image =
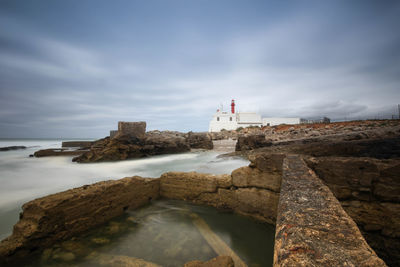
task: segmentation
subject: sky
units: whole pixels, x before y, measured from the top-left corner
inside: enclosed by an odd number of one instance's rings
[[[110,130],[117,129],[117,121],[147,121],[147,130],[207,131],[212,116],[221,105],[228,111],[231,99],[235,99],[238,111],[257,112],[264,117],[291,117],[316,118],[327,116],[334,120],[376,118],[398,116],[397,105],[400,101],[400,1],[338,0],[317,1],[305,0],[272,1],[232,0],[148,0],[144,1],[126,0],[107,1],[103,0],[35,0],[0,0],[0,138],[97,138],[107,136]]]

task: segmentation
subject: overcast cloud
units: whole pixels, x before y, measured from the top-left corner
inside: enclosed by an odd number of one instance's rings
[[[238,111],[258,111],[264,116],[292,116],[308,118],[327,116],[334,120],[385,117],[395,114],[400,94],[400,1],[263,1],[161,1],[40,0],[36,1],[12,0],[0,0],[0,137],[102,137],[117,126],[117,121],[147,121],[148,129],[191,131],[207,131],[209,121],[221,102],[227,110],[232,98],[236,99]]]

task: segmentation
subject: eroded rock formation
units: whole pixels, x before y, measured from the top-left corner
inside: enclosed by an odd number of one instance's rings
[[[320,158],[311,158],[307,160],[308,165],[314,169],[317,174],[330,189],[339,200],[344,209],[354,220],[357,223],[366,239],[369,243],[389,265],[396,266],[400,261],[400,160],[380,160],[372,158],[338,157],[322,157]]]
[[[285,160],[282,181],[281,197],[279,201],[279,208],[276,228],[274,266],[387,266],[369,246],[361,234],[357,226],[351,218],[342,208],[338,201],[331,192],[306,165],[299,155],[289,155]]]
[[[36,251],[49,247],[57,241],[64,240],[99,225],[113,218],[122,214],[126,209],[134,209],[147,203],[152,199],[158,198],[159,194],[159,179],[147,179],[139,177],[132,177],[113,181],[105,181],[73,189],[34,200],[23,205],[23,211],[18,222],[14,227],[12,235],[4,240],[0,244],[0,264],[13,260],[20,259]]]
[[[247,167],[243,167],[233,171],[231,175],[213,175],[194,173],[171,172],[163,174],[160,178],[160,195],[166,198],[190,201],[194,203],[210,205],[220,209],[229,210],[252,217],[258,220],[272,224],[275,222],[279,197],[281,173],[282,169],[278,165],[282,165],[283,156],[280,154],[275,154],[264,157],[260,156],[252,158],[252,164]],[[271,165],[274,161],[276,165]]]

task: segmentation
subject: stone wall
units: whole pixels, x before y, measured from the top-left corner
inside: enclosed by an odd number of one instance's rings
[[[388,265],[395,266],[400,265],[400,165],[398,160],[381,160],[370,158],[334,157],[322,157],[320,158],[311,158],[307,160],[308,165],[311,167],[339,200],[345,211],[352,217],[359,227],[368,242],[386,262]]]
[[[231,210],[237,213],[252,217],[258,220],[271,224],[275,224],[282,172],[282,162],[284,157],[281,153],[271,155],[259,156],[249,159],[253,162],[247,167],[243,167],[233,171],[231,175],[213,175],[197,173],[171,172],[163,174],[160,179],[160,193],[161,197],[189,201],[195,203],[213,206],[220,209]]]
[[[121,215],[127,209],[134,209],[147,203],[151,200],[159,197],[159,179],[147,179],[139,177],[131,177],[113,181],[106,181],[84,186],[48,196],[31,201],[22,206],[23,211],[18,222],[14,227],[12,235],[4,240],[0,244],[0,265],[10,260],[17,258],[21,258],[37,250],[49,247],[57,241],[64,240],[75,235],[102,224],[114,217]]]
[[[118,133],[118,130],[110,130],[110,138],[114,138]]]
[[[354,221],[342,208],[339,202],[332,193],[310,169],[298,155],[290,155],[284,160],[282,181],[278,211],[278,217],[276,223],[276,230],[274,254],[274,266],[387,266],[368,245]]]
[[[143,122],[124,122],[120,121],[119,123],[118,121],[118,135],[125,135],[134,136],[140,138],[144,137],[146,132],[146,122],[142,121]]]

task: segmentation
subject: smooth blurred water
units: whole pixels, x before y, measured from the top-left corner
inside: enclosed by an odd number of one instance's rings
[[[100,226],[78,237],[58,243],[29,259],[25,259],[24,265],[35,267],[50,266],[112,266],[112,257],[131,261],[136,258],[164,266],[183,266],[186,262],[196,260],[206,261],[217,256],[213,246],[207,241],[194,222],[200,220],[207,224],[212,234],[218,237],[233,250],[236,255],[249,266],[253,267],[260,266],[272,266],[275,228],[271,225],[260,223],[246,217],[231,213],[222,213],[211,207],[193,205],[182,201],[168,200],[158,200],[137,210],[131,211]]]
[[[229,173],[233,170],[242,166],[248,165],[248,161],[240,158],[218,158],[219,153],[211,151],[202,151],[160,156],[115,162],[82,164],[71,162],[72,157],[65,156],[36,158],[30,158],[29,155],[40,149],[51,148],[60,148],[62,140],[4,140],[0,140],[0,147],[20,145],[29,147],[24,150],[19,150],[0,152],[0,240],[11,234],[12,227],[17,221],[21,205],[32,199],[76,187],[104,180],[119,179],[124,177],[138,175],[144,177],[158,177],[163,173],[169,171],[193,171],[217,174]]]

